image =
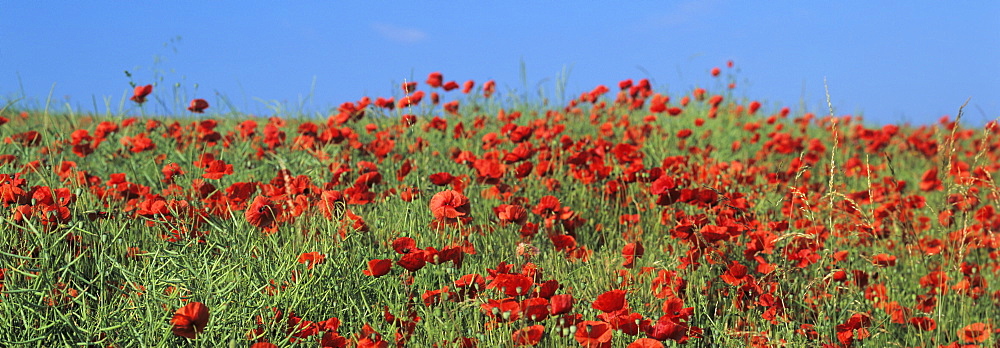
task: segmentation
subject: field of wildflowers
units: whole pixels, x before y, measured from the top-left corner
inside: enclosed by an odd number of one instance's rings
[[[735,97],[731,64],[708,71],[719,80],[715,90],[700,88],[671,94],[656,90],[646,79],[596,87],[561,105],[511,101],[492,82],[456,82],[435,71],[425,81],[404,83],[396,96],[346,102],[323,119],[284,115],[238,117],[214,115],[208,100],[192,99],[188,114],[162,117],[52,113],[6,105],[0,117],[0,346],[386,347],[653,347],[676,346],[783,347],[1000,347],[1000,190],[994,178],[1000,168],[1000,137],[996,121],[974,129],[946,116],[932,126],[870,126],[858,117],[797,112]],[[157,89],[136,85],[130,111],[141,110]]]

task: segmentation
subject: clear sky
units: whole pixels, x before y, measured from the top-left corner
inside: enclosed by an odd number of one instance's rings
[[[80,112],[104,112],[107,104],[115,112],[131,92],[127,70],[136,84],[156,83],[155,102],[146,105],[146,113],[182,113],[190,98],[203,98],[213,105],[208,111],[227,112],[221,96],[240,112],[269,115],[277,104],[288,110],[324,114],[344,101],[400,95],[399,84],[405,80],[423,83],[428,73],[440,71],[446,80],[495,80],[501,94],[511,90],[536,96],[541,88],[555,101],[553,87],[560,76],[567,76],[567,96],[576,96],[602,83],[614,88],[619,80],[650,78],[655,88],[679,95],[699,86],[718,91],[725,83],[709,76],[710,69],[733,59],[737,68],[723,71],[737,80],[737,95],[761,101],[771,112],[784,105],[825,114],[824,77],[827,81],[837,115],[862,114],[873,123],[934,123],[943,115],[955,116],[960,105],[971,96],[964,120],[977,125],[1000,116],[1000,1],[654,1],[630,2],[608,1],[405,1],[73,1],[61,2],[0,0],[0,103],[25,96],[20,106],[43,107],[51,91],[53,107],[71,106]],[[126,100],[123,111],[138,114],[139,110]],[[522,83],[522,61],[527,78]]]

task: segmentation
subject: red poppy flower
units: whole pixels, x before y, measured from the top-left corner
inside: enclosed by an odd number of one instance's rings
[[[559,251],[567,252],[571,251],[577,247],[576,239],[573,236],[561,234],[555,234],[550,236],[550,240],[552,241],[554,247]]]
[[[425,259],[429,262],[437,264],[444,263],[450,261],[452,261],[456,267],[460,268],[465,257],[466,252],[462,246],[455,245],[455,246],[446,247],[435,253],[425,253]]]
[[[711,69],[711,75],[714,76],[719,76],[721,72],[721,69],[717,67]]]
[[[532,326],[515,331],[512,336],[515,346],[535,346],[540,342],[544,332],[544,326],[540,325],[534,325]]]
[[[432,88],[436,88],[441,87],[443,78],[443,75],[439,72],[431,72],[426,80],[426,84]]]
[[[519,302],[512,298],[505,298],[500,300],[490,299],[487,302],[480,305],[481,310],[488,316],[497,321],[508,322],[513,322],[519,320],[521,311]]]
[[[419,250],[416,246],[416,243],[414,239],[409,237],[399,237],[394,240],[391,245],[395,252],[402,254],[407,254]]]
[[[546,298],[538,297],[534,297],[523,300],[521,304],[521,308],[524,315],[527,319],[537,322],[545,320],[549,315],[549,310],[548,308],[550,304]]]
[[[517,296],[526,295],[531,289],[534,283],[531,277],[519,274],[497,274],[491,283],[486,286],[487,289],[502,288],[506,296]]]
[[[458,115],[459,107],[459,102],[456,100],[449,102],[442,105],[443,109],[448,113],[454,115]]]
[[[134,94],[131,98],[131,100],[139,104],[145,103],[147,95],[151,94],[153,87],[150,83],[149,85],[135,87]]]
[[[455,221],[457,218],[467,216],[470,212],[470,203],[468,198],[458,191],[450,190],[437,193],[433,196],[430,202],[430,208],[433,215],[436,219],[448,221]]]
[[[665,315],[658,319],[655,324],[652,324],[643,329],[648,337],[659,340],[664,341],[668,339],[673,340],[679,343],[684,343],[693,337],[697,337],[701,333],[701,329],[697,327],[690,327],[669,315]]]
[[[396,107],[400,109],[416,105],[420,103],[425,94],[423,91],[418,91],[410,95],[402,97],[397,103]]]
[[[939,293],[944,294],[948,291],[948,283],[949,278],[946,273],[939,271],[933,271],[928,274],[920,278],[919,282],[922,288],[930,288],[929,296]],[[918,297],[918,302],[920,301]]]
[[[753,278],[747,274],[748,268],[744,266],[736,261],[732,261],[728,268],[727,272],[719,276],[728,284],[735,286],[739,286],[745,281]]]
[[[563,286],[556,280],[547,280],[549,281],[542,282],[536,285],[531,293],[531,297],[536,298],[543,298],[547,300],[553,297],[557,291]],[[531,262],[527,262],[521,269],[521,274],[532,279],[541,278],[541,269]]]
[[[39,146],[42,142],[42,134],[37,131],[31,130],[24,132],[15,134],[10,137],[4,139],[4,142],[8,144],[15,142],[23,145],[24,146]],[[126,137],[122,141],[124,145],[128,137]]]
[[[665,347],[662,342],[651,338],[640,338],[628,345],[627,348],[660,348]]]
[[[550,299],[551,309],[551,314],[556,315],[568,313],[572,309],[574,300],[572,295],[568,294],[558,294],[560,295],[555,295]]]
[[[856,313],[845,322],[846,323],[836,325],[837,337],[840,342],[845,345],[851,345],[856,338],[859,341],[872,336],[868,329],[872,324],[870,315],[866,313]]]
[[[394,98],[389,98],[387,99],[380,97],[374,101],[374,105],[378,107],[390,110],[393,110],[395,107],[395,102]]]
[[[606,292],[598,296],[596,300],[592,303],[592,307],[606,313],[620,310],[626,305],[625,296],[627,291],[617,289]]]
[[[207,101],[203,99],[195,99],[190,102],[190,106],[188,108],[189,111],[196,113],[203,113],[205,109],[206,109],[210,106],[209,105]]]
[[[636,242],[632,243],[628,243],[623,247],[622,254],[625,259],[623,263],[623,267],[630,268],[634,266],[635,259],[642,257],[644,253],[644,248],[640,242]]]
[[[478,274],[467,274],[454,281],[455,286],[462,290],[458,293],[463,297],[471,299],[476,297],[479,291],[484,288],[485,280],[483,276]]]
[[[440,186],[444,186],[449,184],[453,181],[454,177],[453,175],[447,172],[439,172],[429,176],[430,181],[435,185]]]
[[[458,298],[458,294],[454,292],[450,291],[448,286],[444,286],[443,288],[434,290],[428,290],[424,292],[421,296],[425,306],[430,307],[441,303],[442,300],[454,301]]]
[[[375,277],[379,277],[387,274],[392,266],[392,259],[373,259],[368,262],[368,268],[362,272],[363,274]]]
[[[199,302],[191,302],[176,311],[171,322],[173,325],[172,330],[175,335],[191,339],[195,339],[198,333],[203,332],[209,320],[210,314],[208,308],[203,304]]]
[[[913,326],[923,331],[934,331],[937,327],[936,322],[932,318],[926,317],[913,317],[909,319],[909,323]]]
[[[325,255],[318,252],[307,252],[309,253],[304,253],[299,256],[298,261],[300,263],[307,263],[307,269],[312,269],[315,265],[323,263],[325,260]]]
[[[921,311],[925,313],[931,313],[936,308],[937,302],[937,297],[931,293],[926,295],[917,295],[916,299],[916,303],[913,309]]]
[[[417,82],[406,82],[401,85],[402,90],[407,94],[411,93],[415,91],[417,86]]]
[[[467,94],[474,88],[475,82],[472,80],[468,80],[463,84],[463,88],[462,92],[465,94]]]
[[[367,323],[365,323],[361,330],[356,335],[356,348],[389,348],[389,342],[385,341],[382,335],[376,331]]]
[[[492,95],[495,91],[495,81],[491,80],[484,83],[483,88],[484,97],[488,98],[492,96]]]
[[[650,104],[649,111],[655,113],[661,113],[665,111],[667,107],[666,105],[670,102],[670,97],[658,93],[653,95]]]
[[[205,172],[201,177],[208,179],[219,179],[226,175],[230,175],[233,174],[233,164],[228,164],[221,160],[211,160],[204,168]]]
[[[974,323],[966,326],[958,330],[958,337],[962,342],[975,343],[979,343],[984,342],[989,339],[990,333],[990,329],[989,325],[979,322],[981,323]]]
[[[872,263],[879,266],[886,267],[895,266],[897,257],[887,254],[883,253],[873,256]]]
[[[584,347],[590,348],[607,347],[611,347],[612,329],[608,323],[601,321],[584,321],[577,324],[577,329],[574,338]]]
[[[699,88],[695,88],[692,92],[692,96],[693,96],[695,100],[701,101],[705,101],[705,96],[707,92],[705,89]]]
[[[263,196],[257,196],[246,210],[244,215],[248,222],[253,226],[263,228],[269,231],[273,231],[277,226],[275,223],[278,216],[282,213],[282,209],[280,205]]]
[[[922,191],[928,191],[941,190],[943,186],[941,181],[938,177],[938,170],[936,167],[932,167],[925,172],[921,177],[921,181],[918,185]]]
[[[454,81],[449,81],[443,85],[443,89],[446,91],[450,91],[459,88],[459,85]]]
[[[426,260],[422,251],[417,252],[411,252],[402,256],[397,262],[397,266],[398,265],[411,272],[415,272],[422,268],[426,265]]]
[[[511,223],[518,225],[524,225],[527,219],[527,210],[523,207],[519,205],[514,205],[504,204],[493,209],[496,214],[502,226]]]
[[[709,104],[716,107],[720,105],[723,100],[723,96],[719,95],[715,95],[710,98],[709,99]]]
[[[320,347],[339,348],[343,348],[350,347],[350,342],[349,338],[342,336],[335,331],[326,331],[320,339]]]
[[[560,209],[561,203],[556,197],[550,195],[546,195],[540,199],[538,204],[532,209],[532,212],[543,217],[547,218],[556,213]]]

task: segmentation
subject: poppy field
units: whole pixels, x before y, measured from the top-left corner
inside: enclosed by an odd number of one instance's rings
[[[217,101],[194,99],[183,115],[147,116],[144,112],[159,91],[155,85],[137,85],[124,113],[100,115],[21,109],[12,102],[0,110],[0,346],[185,347],[647,347],[702,346],[747,347],[1000,347],[1000,185],[1000,129],[995,121],[976,128],[961,123],[962,111],[922,126],[869,124],[856,116],[800,111],[737,96],[733,64],[705,71],[715,77],[714,87],[668,92],[643,79],[608,82],[557,105],[546,100],[530,102],[499,90],[495,81],[455,81],[438,72],[400,86],[395,95],[347,101],[323,118],[296,115],[238,115],[215,113]]]

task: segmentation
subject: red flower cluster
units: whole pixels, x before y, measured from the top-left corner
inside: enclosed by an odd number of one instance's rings
[[[995,121],[978,132],[945,118],[934,125],[868,127],[857,118],[801,114],[697,87],[682,95],[667,95],[647,79],[625,79],[614,85],[599,85],[563,105],[542,110],[504,108],[494,81],[457,83],[434,71],[424,82],[404,82],[395,96],[366,98],[341,104],[324,120],[287,120],[275,117],[237,121],[126,118],[121,120],[74,119],[74,129],[29,129],[29,114],[0,116],[7,151],[0,155],[0,213],[17,240],[4,246],[16,265],[0,269],[0,301],[22,301],[10,290],[51,269],[32,264],[54,249],[83,264],[93,255],[107,224],[141,224],[158,239],[120,248],[121,265],[136,265],[163,249],[220,251],[235,232],[260,231],[259,237],[298,241],[280,256],[294,267],[280,279],[268,279],[252,294],[287,301],[281,294],[320,282],[365,280],[349,287],[362,293],[390,289],[364,301],[381,301],[400,293],[400,298],[377,304],[376,323],[312,316],[328,307],[301,313],[264,307],[247,339],[258,347],[304,343],[332,347],[379,347],[412,345],[476,347],[477,338],[449,336],[446,342],[420,341],[421,325],[435,325],[423,312],[478,316],[476,330],[493,330],[514,346],[546,346],[577,342],[582,347],[746,344],[753,347],[801,345],[839,347],[876,345],[896,339],[927,346],[989,345],[997,341],[996,307],[1000,252],[997,175],[1000,170]],[[174,311],[168,335],[205,340],[210,317],[207,305],[193,301]],[[42,303],[62,311],[78,310],[98,289],[59,279],[41,293]],[[707,72],[735,88],[731,62]],[[109,288],[136,301],[142,285],[110,284]],[[142,105],[152,95],[153,85],[137,86],[130,100]],[[202,114],[210,104],[194,98],[187,110]],[[970,320],[941,320],[960,307]],[[250,247],[251,258],[274,257]],[[351,271],[333,281],[322,277],[344,270]],[[45,245],[31,245],[41,235]]]

